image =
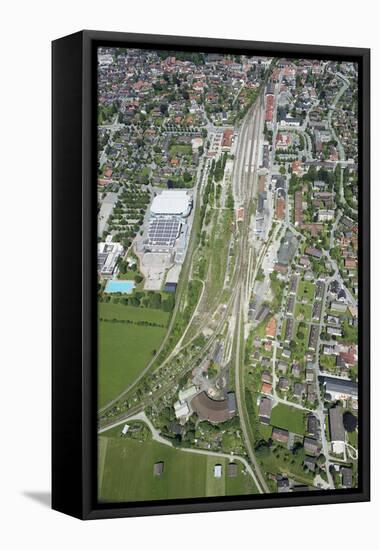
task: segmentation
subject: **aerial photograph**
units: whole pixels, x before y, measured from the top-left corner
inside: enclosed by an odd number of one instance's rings
[[[359,374],[358,363],[358,66],[354,62],[120,47],[99,47],[97,53],[97,164],[98,450],[98,503],[111,503],[250,496],[311,491],[347,491],[358,487]]]

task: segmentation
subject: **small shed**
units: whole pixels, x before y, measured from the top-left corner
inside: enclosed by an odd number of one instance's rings
[[[237,464],[232,462],[233,463],[229,463],[227,469],[227,473],[228,477],[237,477],[238,471],[238,469]]]
[[[164,463],[163,461],[159,461],[154,464],[154,466],[153,470],[154,476],[161,476],[164,470]]]
[[[222,465],[220,464],[216,464],[214,467],[214,477],[220,479],[222,475]]]

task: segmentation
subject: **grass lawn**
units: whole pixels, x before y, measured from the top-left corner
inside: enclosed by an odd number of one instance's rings
[[[146,166],[140,171],[140,176],[148,176],[150,173],[150,168]]]
[[[142,443],[128,438],[99,436],[99,500],[116,502],[184,498],[240,494],[251,494],[257,492],[249,475],[242,474],[243,467],[238,465],[238,474],[236,478],[227,478],[226,473],[227,459],[197,454],[175,449],[163,444],[150,440]],[[154,462],[164,461],[164,470],[162,476],[153,476],[153,470]],[[214,464],[222,464],[222,477],[218,479],[214,478]]]
[[[138,271],[134,271],[129,269],[124,273],[119,272],[118,277],[118,279],[125,280],[130,280],[134,281],[134,277],[140,273]]]
[[[294,330],[293,334],[293,338],[296,342],[296,348],[293,350],[291,358],[292,361],[296,361],[304,363],[304,356],[307,349],[308,342],[309,338],[310,326],[308,323],[304,328],[299,330],[299,323],[301,322],[296,321]],[[303,340],[299,337],[298,333],[302,333],[304,335]]]
[[[99,303],[99,316],[105,319],[112,319],[114,318],[122,320],[129,320],[137,322],[142,321],[147,321],[166,326],[169,318],[169,313],[162,310],[139,307],[135,307],[121,304],[105,303]]]
[[[307,305],[298,303],[296,304],[295,313],[295,319],[298,320],[310,321],[311,320],[312,310],[312,305]]]
[[[277,427],[299,434],[305,434],[305,423],[303,411],[296,408],[279,403],[272,409],[271,420],[271,425]]]
[[[315,292],[315,288],[314,283],[313,283],[309,281],[300,281],[299,284],[298,289],[297,300],[300,301],[304,298],[306,299],[308,303],[312,303],[314,299]]]
[[[191,145],[181,144],[183,145],[180,144],[176,145],[172,145],[169,149],[170,155],[174,156],[178,154],[182,154],[191,155],[192,153],[192,147]]]
[[[356,429],[354,432],[349,432],[347,433],[348,439],[348,443],[354,447],[354,448],[358,449],[358,433]]]
[[[267,474],[275,474],[280,472],[294,478],[299,481],[306,484],[312,484],[313,479],[313,475],[304,471],[303,468],[303,454],[294,455],[282,445],[278,444],[273,447],[268,454],[263,457],[258,457],[262,465],[262,470]]]
[[[321,355],[319,360],[320,364],[320,367],[324,370],[330,372],[338,372],[339,368],[336,365],[336,356],[332,355],[331,356],[327,355]]]
[[[104,318],[137,321],[148,321],[164,325],[164,327],[148,326],[142,326],[134,324],[118,323],[99,321],[99,367],[98,402],[100,407],[105,405],[120,394],[135,378],[149,362],[153,356],[153,351],[158,348],[165,334],[169,313],[158,310],[135,308],[118,304],[102,303],[99,307],[99,316]]]

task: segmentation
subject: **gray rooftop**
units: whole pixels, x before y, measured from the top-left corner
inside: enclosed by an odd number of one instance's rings
[[[337,392],[344,393],[353,397],[358,397],[358,385],[354,381],[337,378],[331,378],[325,377],[324,381],[326,393]]]
[[[342,410],[340,407],[336,407],[329,410],[329,414],[330,436],[332,442],[339,441],[345,442],[345,432],[343,424],[342,415]]]

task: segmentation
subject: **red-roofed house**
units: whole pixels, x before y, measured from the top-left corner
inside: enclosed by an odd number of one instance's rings
[[[296,175],[302,174],[303,173],[302,166],[301,162],[298,160],[294,160],[292,164],[292,172]]]
[[[275,212],[277,220],[283,220],[284,218],[285,201],[283,197],[279,197],[277,200],[276,207],[276,212]]]
[[[262,385],[261,390],[262,393],[266,394],[270,394],[272,391],[272,385],[273,384],[264,382]]]
[[[277,324],[276,319],[274,315],[268,322],[266,326],[266,337],[274,338],[276,334],[276,332]]]
[[[230,148],[232,144],[232,140],[234,132],[235,131],[231,128],[227,128],[229,129],[224,130],[223,134],[222,143],[222,148],[225,149],[230,149]]]
[[[242,207],[237,209],[237,222],[245,220],[244,219],[244,208]]]
[[[356,268],[357,262],[354,258],[346,258],[344,262],[345,267],[349,269],[353,269]]]

